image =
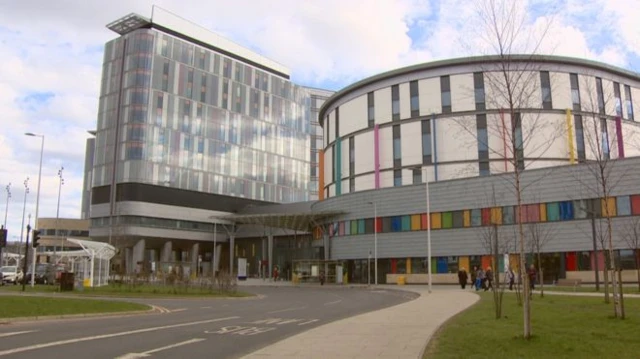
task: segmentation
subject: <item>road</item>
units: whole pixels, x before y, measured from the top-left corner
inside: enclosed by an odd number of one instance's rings
[[[111,317],[19,322],[0,326],[0,358],[112,358],[128,359],[148,357],[159,358],[236,358],[298,333],[329,322],[412,300],[417,295],[407,292],[379,289],[333,287],[256,287],[241,289],[260,295],[255,298],[219,299],[126,299],[156,306],[156,313],[150,314]]]

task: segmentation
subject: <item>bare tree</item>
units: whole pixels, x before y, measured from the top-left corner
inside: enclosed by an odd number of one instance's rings
[[[624,231],[622,237],[628,248],[633,250],[637,275],[638,287],[638,291],[640,291],[640,218],[636,217],[628,224],[627,224],[623,230]]]
[[[479,97],[492,112],[482,117],[477,117],[476,122],[463,119],[454,120],[460,128],[477,139],[479,152],[485,152],[487,165],[493,165],[492,171],[511,173],[505,177],[507,184],[504,188],[514,194],[516,201],[517,215],[515,220],[519,245],[518,251],[520,258],[519,282],[524,284],[526,267],[525,256],[526,252],[525,235],[522,216],[523,192],[528,185],[522,183],[521,176],[525,168],[540,158],[563,133],[563,125],[547,116],[542,116],[540,111],[532,111],[526,109],[541,108],[546,95],[540,93],[540,64],[535,54],[538,50],[549,28],[548,23],[539,33],[532,35],[531,29],[527,29],[526,10],[521,2],[502,0],[485,0],[477,2],[477,12],[479,39],[485,43],[494,55],[493,61],[481,66],[485,91],[475,94],[477,103]],[[530,302],[529,285],[524,285],[523,313],[524,321],[523,334],[527,340],[531,335]],[[484,136],[480,136],[479,128],[485,131]],[[500,140],[491,142],[490,138]],[[521,53],[532,55],[515,55]]]
[[[532,254],[536,256],[538,263],[538,278],[540,285],[540,296],[544,298],[544,272],[542,262],[542,251],[546,244],[554,238],[555,232],[552,226],[539,223],[529,223],[527,226],[527,233],[529,246]]]
[[[615,262],[613,246],[612,217],[615,210],[614,197],[612,193],[623,177],[623,171],[613,171],[616,165],[616,151],[623,145],[617,141],[618,137],[609,135],[612,131],[615,135],[617,126],[612,125],[614,119],[619,122],[619,118],[606,114],[615,111],[620,117],[622,112],[620,98],[613,98],[613,82],[587,75],[571,80],[587,91],[581,91],[574,86],[572,93],[574,111],[578,111],[582,114],[573,116],[577,130],[578,160],[586,163],[582,167],[587,169],[590,174],[587,178],[580,174],[575,175],[577,181],[590,193],[598,199],[592,204],[591,212],[594,216],[599,217],[598,222],[600,229],[598,237],[602,248],[606,253],[605,266],[603,271],[605,286],[605,302],[609,302],[608,283],[611,279],[615,318],[621,316],[621,308],[618,294],[617,279],[615,275]]]

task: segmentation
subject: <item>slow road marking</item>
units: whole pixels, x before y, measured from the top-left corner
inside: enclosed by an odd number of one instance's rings
[[[32,330],[30,331],[21,331],[17,332],[3,333],[0,334],[0,337],[6,337],[13,336],[17,335],[30,333],[39,331],[37,330]]]
[[[306,309],[307,307],[308,306],[304,306],[300,307],[296,307],[279,310],[267,312],[269,314],[281,313],[282,312],[293,311],[297,310]]]
[[[34,350],[51,347],[82,342],[109,338],[149,332],[182,327],[204,324],[241,318],[237,316],[231,316],[233,317],[228,317],[192,322],[183,323],[163,326],[139,329],[130,331],[108,334],[85,337],[64,340],[47,343],[39,344],[0,351],[0,356],[4,356],[17,353]]]
[[[134,359],[138,358],[149,357],[151,354],[156,353],[161,351],[178,347],[206,340],[201,338],[195,338],[190,340],[166,346],[150,350],[140,353],[129,353],[122,356],[115,357],[115,359]]]

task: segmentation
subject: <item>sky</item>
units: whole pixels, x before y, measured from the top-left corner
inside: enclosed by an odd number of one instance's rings
[[[404,66],[448,58],[492,53],[492,46],[486,37],[473,0],[333,0],[311,1],[287,0],[207,0],[108,0],[0,0],[0,212],[4,221],[7,193],[4,188],[11,183],[7,226],[10,240],[19,240],[23,213],[35,215],[41,138],[24,136],[27,131],[45,135],[40,202],[40,217],[55,217],[58,201],[59,169],[64,166],[60,205],[60,217],[79,218],[80,214],[87,130],[95,129],[104,43],[118,36],[104,25],[132,12],[148,17],[154,4],[207,28],[290,68],[293,82],[303,85],[335,90],[366,77]],[[523,51],[532,51],[526,39],[541,39],[538,53],[579,57],[603,62],[640,72],[640,0],[520,0],[522,20]],[[25,192],[24,181],[28,176],[30,189],[24,206]]]

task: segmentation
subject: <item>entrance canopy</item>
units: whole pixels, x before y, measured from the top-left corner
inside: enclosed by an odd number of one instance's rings
[[[305,231],[309,231],[314,227],[324,222],[329,219],[345,213],[342,211],[308,211],[310,212],[288,213],[272,213],[246,214],[228,215],[217,217],[212,217],[212,219],[231,222],[237,224],[260,225],[268,227]]]

